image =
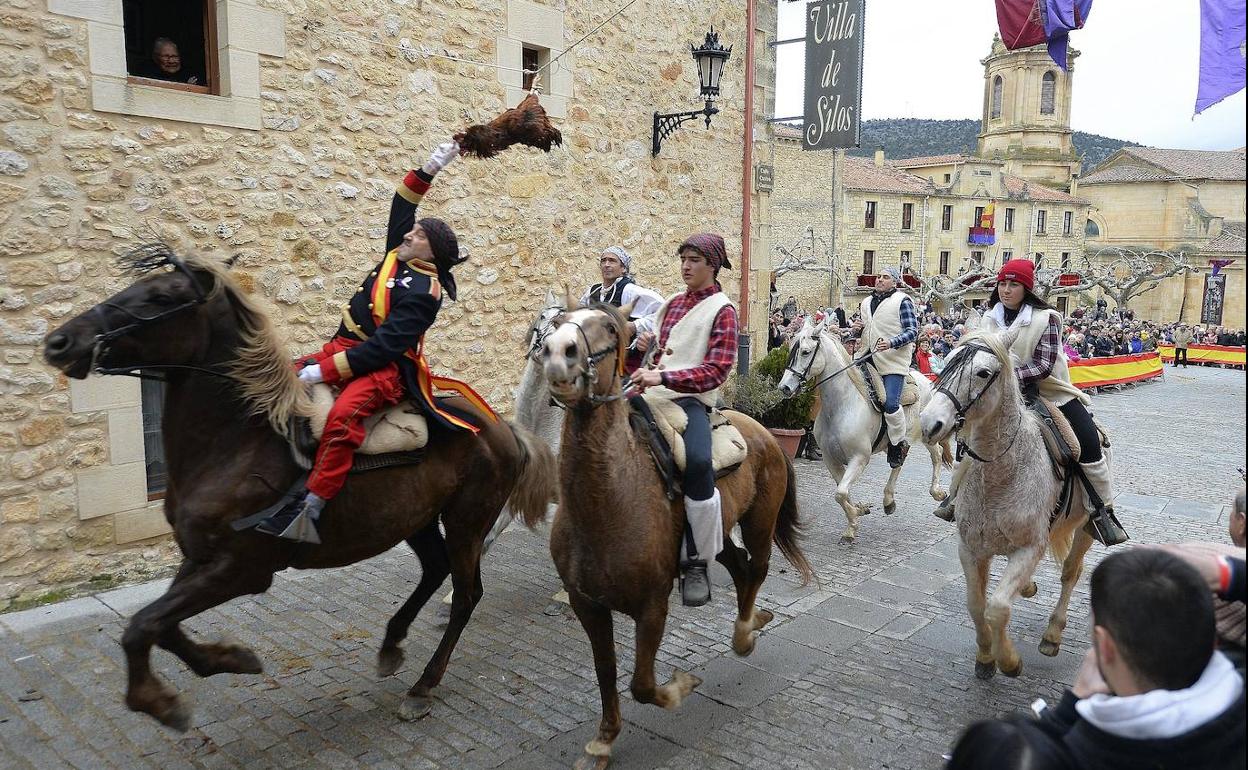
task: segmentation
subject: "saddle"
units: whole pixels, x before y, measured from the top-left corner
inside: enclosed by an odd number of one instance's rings
[[[362,445],[356,450],[356,454],[375,455],[397,452],[409,452],[424,448],[428,440],[428,428],[426,419],[417,405],[405,400],[378,412],[364,420],[366,436]],[[330,386],[320,383],[311,388],[313,411],[309,423],[313,437],[319,442],[322,437],[329,412],[335,400],[335,394]]]
[[[873,408],[878,412],[882,414],[884,410],[885,392],[882,376],[870,361],[861,361],[847,372],[852,383]],[[901,406],[905,407],[917,403],[919,396],[918,386],[911,376],[907,376],[904,382],[901,398]]]
[[[664,482],[669,500],[683,496],[683,475],[686,465],[686,456],[683,432],[687,424],[687,416],[680,406],[667,399],[642,395],[630,399],[630,423],[635,433],[647,446]],[[718,479],[736,470],[744,461],[747,453],[746,443],[740,432],[720,409],[715,408],[709,414],[712,440],[712,466]]]
[[[1054,476],[1063,483],[1056,506],[1050,515],[1050,526],[1061,516],[1069,513],[1073,504],[1076,480],[1093,496],[1096,494],[1080,469],[1081,451],[1077,438],[1068,420],[1055,404],[1039,395],[1033,388],[1024,392],[1026,404],[1038,418]],[[1100,424],[1094,421],[1103,447],[1110,447],[1108,435]]]

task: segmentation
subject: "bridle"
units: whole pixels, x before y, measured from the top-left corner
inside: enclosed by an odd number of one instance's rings
[[[625,358],[620,352],[621,340],[618,329],[614,323],[608,325],[615,340],[609,346],[597,351],[592,350],[587,336],[580,323],[573,321],[564,321],[576,328],[580,338],[584,343],[587,354],[585,371],[576,378],[582,382],[586,400],[594,407],[626,398],[625,393],[628,382],[624,376]],[[612,369],[611,387],[607,390],[610,395],[603,396],[596,394],[593,387],[598,381],[597,364],[613,353],[616,353],[616,364]],[[616,394],[615,387],[618,381],[621,385],[620,391]]]
[[[550,305],[542,308],[537,319],[530,328],[530,345],[524,357],[537,361],[541,350],[544,348],[547,338],[554,332],[557,327],[553,322],[565,309],[557,305]],[[559,311],[549,317],[546,315],[551,311]]]
[[[795,345],[791,350],[784,372],[791,372],[799,381],[803,385],[807,382],[821,343],[820,336],[822,332],[817,332],[811,336],[815,342],[816,348],[803,370],[799,372],[794,365],[801,345]],[[840,374],[873,358],[875,352],[874,350],[859,358],[851,358],[851,362],[842,368],[820,378],[811,387],[816,388]]]
[[[186,276],[194,291],[195,297],[174,307],[151,316],[141,316],[123,306],[113,302],[105,301],[97,304],[88,311],[87,315],[95,317],[97,325],[105,331],[94,336],[91,361],[91,371],[101,375],[114,375],[129,376],[143,379],[164,380],[159,376],[145,373],[137,367],[109,367],[104,365],[104,359],[110,351],[111,343],[136,331],[169,317],[205,303],[207,298],[191,270],[180,260],[169,255],[163,263],[177,268]],[[141,369],[182,370],[194,371],[224,378],[231,379],[230,374],[198,366],[170,364],[147,364]],[[130,322],[115,329],[110,329],[104,307],[116,310],[129,317]]]
[[[1004,367],[1010,365],[1008,361],[1001,362],[1002,367],[993,372],[979,390],[964,405],[948,387],[955,379],[958,383],[971,374],[970,365],[977,353],[987,353],[996,357],[995,353],[988,347],[977,343],[969,343],[963,346],[967,352],[955,357],[952,366],[947,366],[937,378],[934,393],[942,394],[950,400],[954,406],[956,419],[954,425],[955,434],[961,431],[965,424],[966,415],[999,377]],[[977,461],[985,463],[1000,460],[1012,447],[1021,429],[1022,413],[1020,412],[1019,419],[1009,443],[1003,451],[990,461],[986,460],[974,451],[966,441],[958,439],[957,444],[959,461],[963,453],[967,454]]]

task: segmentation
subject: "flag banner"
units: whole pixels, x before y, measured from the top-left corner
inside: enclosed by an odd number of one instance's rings
[[[806,15],[803,150],[859,147],[861,142],[861,106],[865,0],[815,0],[807,4]]]
[[[1219,273],[1205,276],[1204,290],[1202,300],[1201,321],[1203,324],[1222,325],[1226,275]]]
[[[1141,381],[1161,376],[1163,372],[1161,356],[1156,352],[1098,358],[1085,358],[1068,364],[1072,384],[1081,389]]]
[[[1245,0],[1200,0],[1201,25],[1198,91],[1195,104],[1195,113],[1198,114],[1231,95],[1245,88],[1246,79],[1245,60],[1246,23],[1245,15],[1248,4]]]
[[[1092,0],[1042,0],[1039,4],[1043,19],[1043,24],[1049,53],[1054,62],[1063,70],[1068,70],[1067,53],[1068,35],[1070,31],[1082,28],[1090,11]]]
[[[1191,344],[1188,349],[1187,360],[1193,363],[1208,363],[1225,364],[1242,367],[1245,365],[1246,354],[1245,348],[1198,344]],[[1163,360],[1167,362],[1174,361],[1174,345],[1162,345],[1157,349]]]
[[[991,245],[995,244],[995,231],[991,228],[971,227],[968,237],[968,244],[975,245]]]

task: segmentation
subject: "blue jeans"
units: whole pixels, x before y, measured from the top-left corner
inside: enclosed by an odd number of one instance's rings
[[[686,454],[686,466],[684,476],[684,495],[693,500],[708,500],[714,495],[715,480],[712,462],[712,446],[708,407],[696,398],[682,398],[675,401],[686,413],[688,423],[683,435]]]
[[[901,374],[883,374],[882,377],[885,390],[885,412],[889,413],[896,412],[900,407],[900,402],[905,379],[909,375]]]

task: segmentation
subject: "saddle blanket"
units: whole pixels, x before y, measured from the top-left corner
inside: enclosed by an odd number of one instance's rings
[[[723,470],[735,468],[745,460],[747,452],[746,442],[739,431],[719,409],[712,409],[709,415],[712,439],[712,465],[718,477]],[[683,432],[687,426],[687,416],[682,408],[673,401],[660,397],[642,394],[655,419],[655,423],[671,450],[673,460],[677,468],[683,472],[686,466],[686,455]]]
[[[425,447],[428,439],[428,429],[426,419],[417,405],[406,400],[378,412],[364,420],[366,438],[356,454],[376,455],[397,452],[408,452]],[[317,442],[321,440],[330,410],[335,400],[335,394],[329,385],[318,383],[311,388],[313,411],[309,418],[311,431]]]
[[[878,412],[883,412],[885,394],[885,390],[882,377],[876,369],[868,364],[861,364],[848,370],[848,374],[851,381],[862,395],[873,407]],[[904,381],[901,398],[901,407],[909,406],[918,402],[919,392],[918,387],[914,379],[915,374],[913,370]],[[871,379],[869,388],[864,373],[864,369],[868,372]]]
[[[1079,462],[1081,455],[1081,449],[1076,436],[1068,420],[1055,404],[1048,400],[1037,396],[1031,407],[1040,420],[1042,428],[1041,433],[1044,439],[1051,460],[1060,467]]]

